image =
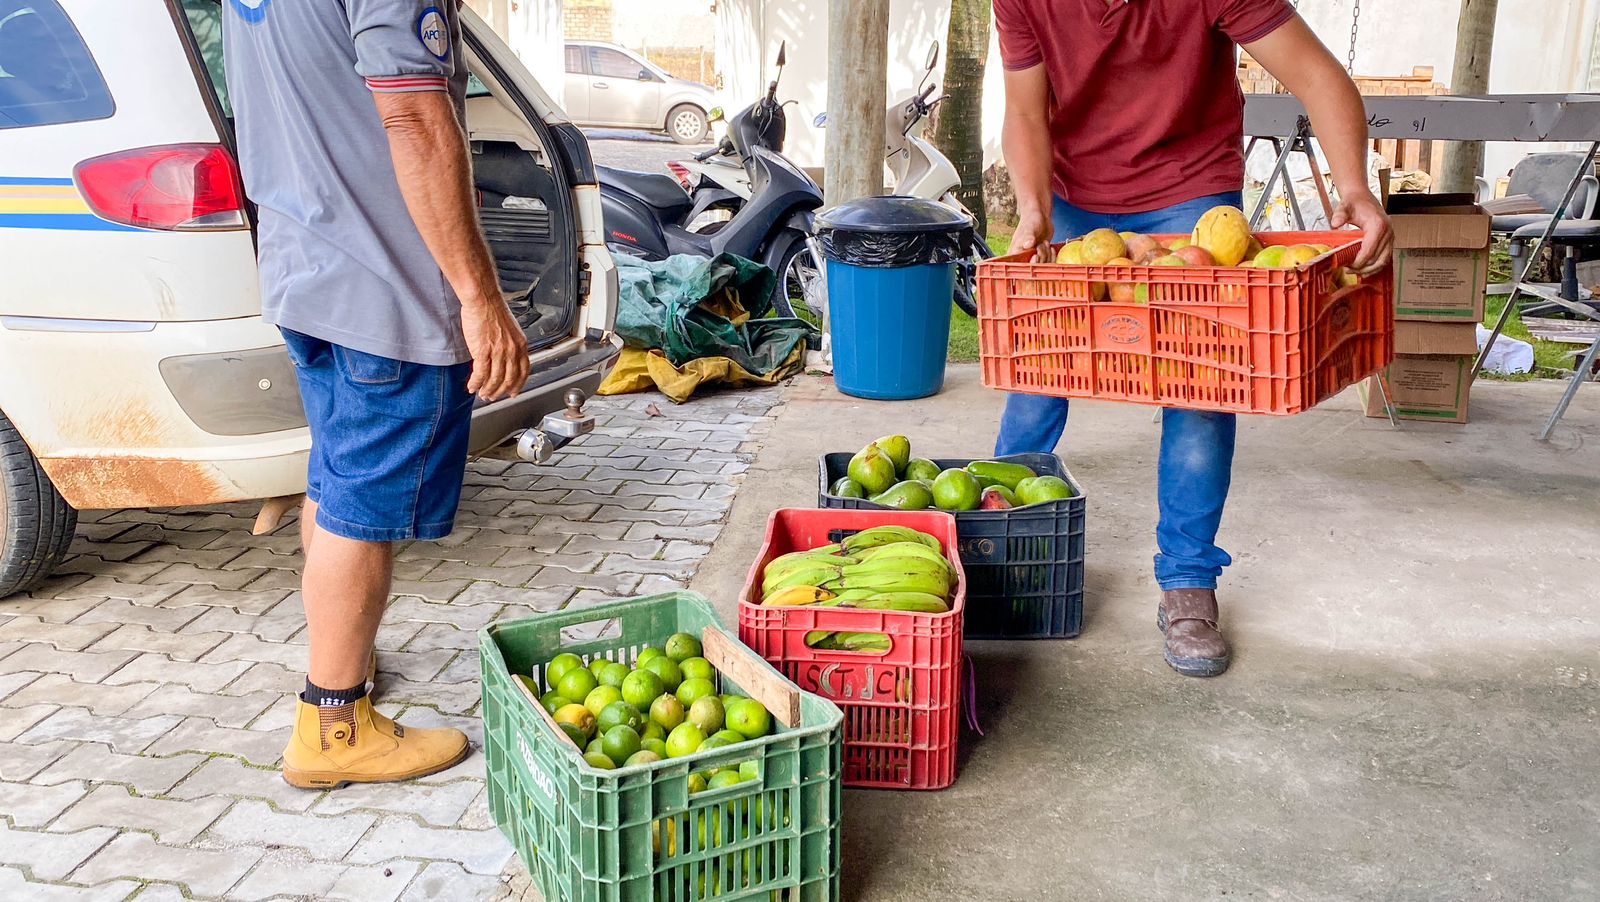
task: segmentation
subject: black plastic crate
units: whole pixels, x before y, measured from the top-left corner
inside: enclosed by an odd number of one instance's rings
[[[958,528],[960,551],[968,582],[965,634],[967,638],[1073,638],[1081,631],[1084,575],[1086,500],[1082,489],[1056,454],[1032,453],[993,458],[932,459],[942,469],[963,467],[974,460],[992,460],[1024,464],[1040,475],[1053,475],[1066,480],[1077,494],[1073,498],[1010,510],[954,512]],[[830,495],[827,489],[846,473],[852,452],[823,454],[820,466],[819,506],[826,508],[886,509],[872,501]]]

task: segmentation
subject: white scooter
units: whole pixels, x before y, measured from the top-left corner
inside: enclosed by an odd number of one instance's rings
[[[948,157],[923,136],[926,121],[933,111],[947,96],[929,100],[938,87],[928,81],[938,61],[940,46],[936,40],[930,48],[923,79],[916,94],[908,100],[895,103],[886,112],[886,164],[892,177],[891,189],[893,194],[933,200],[959,211],[971,221],[976,220],[956,194],[962,182],[960,174]],[[986,242],[974,234],[970,241],[970,255],[958,264],[954,301],[967,315],[975,316],[976,262],[994,257]],[[813,124],[825,128],[827,114],[822,113]]]

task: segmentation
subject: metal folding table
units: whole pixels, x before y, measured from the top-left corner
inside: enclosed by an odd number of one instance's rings
[[[1592,171],[1600,143],[1600,94],[1512,94],[1473,96],[1364,96],[1371,138],[1410,140],[1466,140],[1540,142],[1583,142],[1589,145],[1584,161],[1577,169],[1563,199],[1530,252],[1522,272],[1514,276],[1512,292],[1473,368],[1476,373],[1483,365],[1521,296],[1531,294],[1590,319],[1600,320],[1600,316],[1591,306],[1574,303],[1528,281],[1533,265],[1566,215],[1584,174]],[[1250,220],[1253,228],[1280,178],[1284,178],[1286,191],[1296,222],[1304,222],[1292,189],[1287,183],[1286,167],[1291,153],[1305,153],[1324,205],[1329,201],[1311,144],[1312,128],[1303,106],[1292,95],[1256,94],[1246,96],[1245,134],[1255,142],[1269,140],[1278,152],[1277,162]],[[1546,440],[1600,356],[1599,339],[1585,352],[1571,381],[1539,437]]]

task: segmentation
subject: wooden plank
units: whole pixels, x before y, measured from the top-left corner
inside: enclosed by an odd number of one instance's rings
[[[778,722],[793,729],[801,723],[799,690],[780,676],[763,665],[760,658],[749,648],[738,642],[718,627],[707,626],[702,635],[703,656],[715,668],[745,691],[750,697],[762,703]]]

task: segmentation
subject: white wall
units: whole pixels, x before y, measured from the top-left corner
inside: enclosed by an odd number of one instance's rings
[[[713,48],[716,40],[715,30],[716,16],[711,12],[712,0],[614,0],[614,39],[617,44],[636,49],[655,47],[690,47]]]
[[[564,102],[563,9],[560,0],[468,0],[468,5],[493,27],[534,76],[542,88],[558,106]]]

